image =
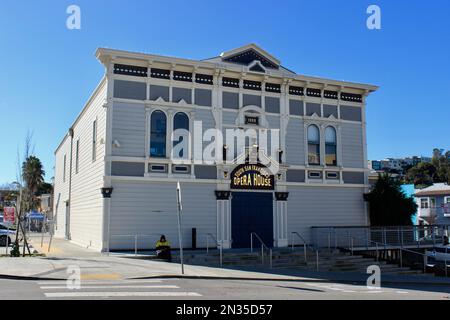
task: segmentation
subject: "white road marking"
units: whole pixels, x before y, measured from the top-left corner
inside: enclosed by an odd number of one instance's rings
[[[46,298],[63,298],[86,297],[199,297],[203,295],[195,292],[158,292],[154,291],[152,292],[67,292],[49,293],[45,293]]]
[[[404,291],[396,291],[396,293],[401,294],[407,294],[410,292]]]
[[[155,279],[144,279],[142,280],[112,280],[108,281],[86,280],[80,280],[81,284],[109,284],[111,285],[116,284],[120,284],[141,283],[161,283],[162,281],[163,280]],[[66,280],[53,280],[49,281],[41,281],[37,282],[39,286],[40,285],[64,285],[66,284]],[[171,281],[176,279],[170,279],[170,281]]]
[[[75,289],[73,290],[88,289],[115,289],[128,288],[126,289],[133,288],[137,288],[156,289],[178,289],[179,287],[180,286],[172,285],[101,285],[99,286],[95,285],[91,285],[87,286],[83,285],[79,289]],[[64,285],[65,286],[41,286],[42,291],[43,290],[58,289],[66,289],[68,288]]]

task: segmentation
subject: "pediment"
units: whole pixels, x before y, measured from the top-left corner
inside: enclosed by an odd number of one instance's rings
[[[155,101],[155,102],[159,103],[163,103],[166,102],[162,97],[158,97]]]
[[[180,99],[178,102],[179,105],[187,105],[187,103],[184,99]]]
[[[239,64],[248,66],[255,61],[259,61],[263,67],[261,69],[265,68],[278,69],[280,65],[280,61],[259,47],[254,44],[250,44],[245,46],[232,50],[225,52],[221,54],[222,61],[226,62]],[[263,72],[262,70],[258,72]]]

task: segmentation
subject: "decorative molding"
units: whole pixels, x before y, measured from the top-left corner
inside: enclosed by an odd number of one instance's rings
[[[277,201],[287,201],[287,200],[289,193],[290,192],[275,192],[275,197]]]
[[[231,193],[230,191],[219,190],[215,190],[216,200],[229,200]]]
[[[101,191],[103,198],[111,198],[111,195],[113,191],[113,188],[111,187],[104,187],[100,189],[102,190]]]

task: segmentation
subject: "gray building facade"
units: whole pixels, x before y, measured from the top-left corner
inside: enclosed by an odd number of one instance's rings
[[[251,232],[258,234],[268,246],[282,247],[290,244],[292,232],[297,232],[310,241],[310,226],[353,225],[369,225],[368,215],[363,196],[368,187],[368,179],[365,112],[367,95],[376,90],[376,86],[299,75],[282,66],[279,60],[256,45],[251,44],[223,53],[216,57],[200,61],[100,48],[95,54],[105,68],[105,76],[56,150],[54,206],[57,227],[56,235],[96,250],[132,249],[137,236],[139,248],[151,248],[160,234],[165,234],[176,248],[178,243],[177,224],[176,184],[180,181],[183,206],[182,233],[186,247],[190,247],[192,228],[197,230],[197,247],[206,247],[206,238],[215,238],[223,248],[248,247]],[[210,128],[222,133],[224,144],[216,148],[213,161],[204,161],[202,154],[211,146]],[[250,129],[257,130],[258,136],[247,136],[242,143],[228,140],[230,129],[237,134]],[[201,141],[179,152],[176,146],[183,141]],[[186,136],[171,136],[178,128],[186,131]],[[182,158],[182,162],[173,160],[174,152]],[[294,242],[302,243],[296,236]]]

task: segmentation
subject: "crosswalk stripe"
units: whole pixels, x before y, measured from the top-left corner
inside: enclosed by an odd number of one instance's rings
[[[153,291],[151,292],[140,291],[136,292],[57,292],[45,293],[46,298],[64,298],[87,297],[198,297],[203,295],[195,292],[159,292]]]
[[[120,284],[141,283],[161,283],[162,281],[163,280],[155,279],[150,279],[146,280],[125,280],[113,281],[115,280],[107,281],[85,280],[80,281],[82,285],[85,284],[111,284],[111,285],[116,284]],[[41,281],[37,282],[39,286],[40,285],[64,285],[66,284],[66,280],[52,280],[48,281]]]
[[[90,286],[81,285],[80,289],[119,289],[126,288],[128,289],[133,288],[162,289],[166,288],[167,289],[175,289],[179,288],[179,286],[173,285],[88,285]],[[43,290],[58,289],[68,289],[67,286],[63,285],[65,286],[41,286],[42,291]],[[76,290],[80,290],[78,289],[73,289]]]

